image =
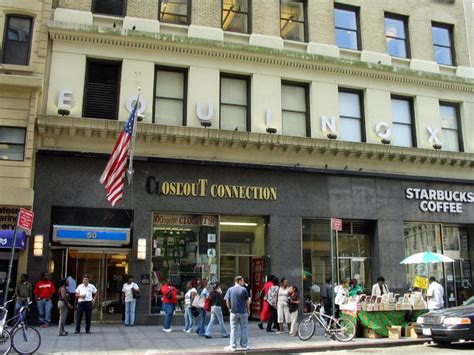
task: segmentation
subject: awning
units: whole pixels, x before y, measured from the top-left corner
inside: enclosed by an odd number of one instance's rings
[[[13,245],[14,234],[14,230],[0,230],[0,248],[7,249],[11,249]],[[15,247],[18,249],[24,250],[26,245],[26,233],[23,231],[17,231],[17,236],[16,243]]]

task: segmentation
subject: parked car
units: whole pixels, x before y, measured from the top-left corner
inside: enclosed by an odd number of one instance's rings
[[[423,335],[431,337],[434,342],[441,343],[449,343],[461,340],[474,340],[474,296],[465,301],[462,306],[431,311],[422,316],[418,317],[415,328],[415,332],[419,335]]]

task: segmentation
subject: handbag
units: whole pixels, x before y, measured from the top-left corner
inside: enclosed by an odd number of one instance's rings
[[[139,299],[141,297],[140,293],[136,291],[132,288],[132,293],[133,299]]]
[[[200,295],[195,295],[194,300],[193,298],[192,306],[198,308],[203,308],[204,306],[205,301],[204,297],[198,296]]]
[[[206,312],[210,312],[211,310],[211,300],[209,297],[205,299],[204,303],[203,308]]]

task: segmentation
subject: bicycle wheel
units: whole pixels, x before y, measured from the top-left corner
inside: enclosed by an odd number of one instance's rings
[[[5,330],[4,329],[2,333],[0,336],[0,354],[6,354],[11,350],[12,344],[11,337],[9,332]]]
[[[352,321],[348,319],[343,318],[338,320],[336,320],[334,328],[333,333],[336,339],[341,342],[347,342],[353,339],[355,335],[356,331],[356,326]]]
[[[39,332],[35,328],[27,326],[22,326],[24,327],[17,328],[14,332],[12,336],[12,343],[13,349],[17,352],[21,354],[32,354],[36,352],[39,348],[41,344],[41,337]]]
[[[309,317],[305,319],[298,325],[298,336],[301,340],[306,341],[310,339],[313,335],[315,331],[316,327],[315,320],[311,317]]]

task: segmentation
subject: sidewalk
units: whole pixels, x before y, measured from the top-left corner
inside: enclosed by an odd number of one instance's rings
[[[201,338],[195,334],[183,333],[181,328],[175,327],[173,333],[164,333],[161,326],[144,326],[126,327],[117,324],[111,325],[104,325],[92,324],[91,334],[82,333],[75,335],[73,325],[67,326],[68,336],[62,337],[57,337],[57,329],[54,325],[45,329],[38,328],[42,337],[42,344],[39,350],[39,354],[121,354],[152,354],[176,352],[181,354],[186,353],[223,353],[225,346],[229,345],[229,339],[222,339],[217,332],[212,339]],[[316,334],[311,340],[304,342],[295,337],[291,337],[287,334],[278,335],[260,330],[255,322],[250,322],[249,327],[249,352],[295,352],[336,350],[366,347],[397,346],[424,343],[426,339],[403,339],[398,340],[357,338],[348,343],[343,343],[327,340],[321,330],[317,328]]]

